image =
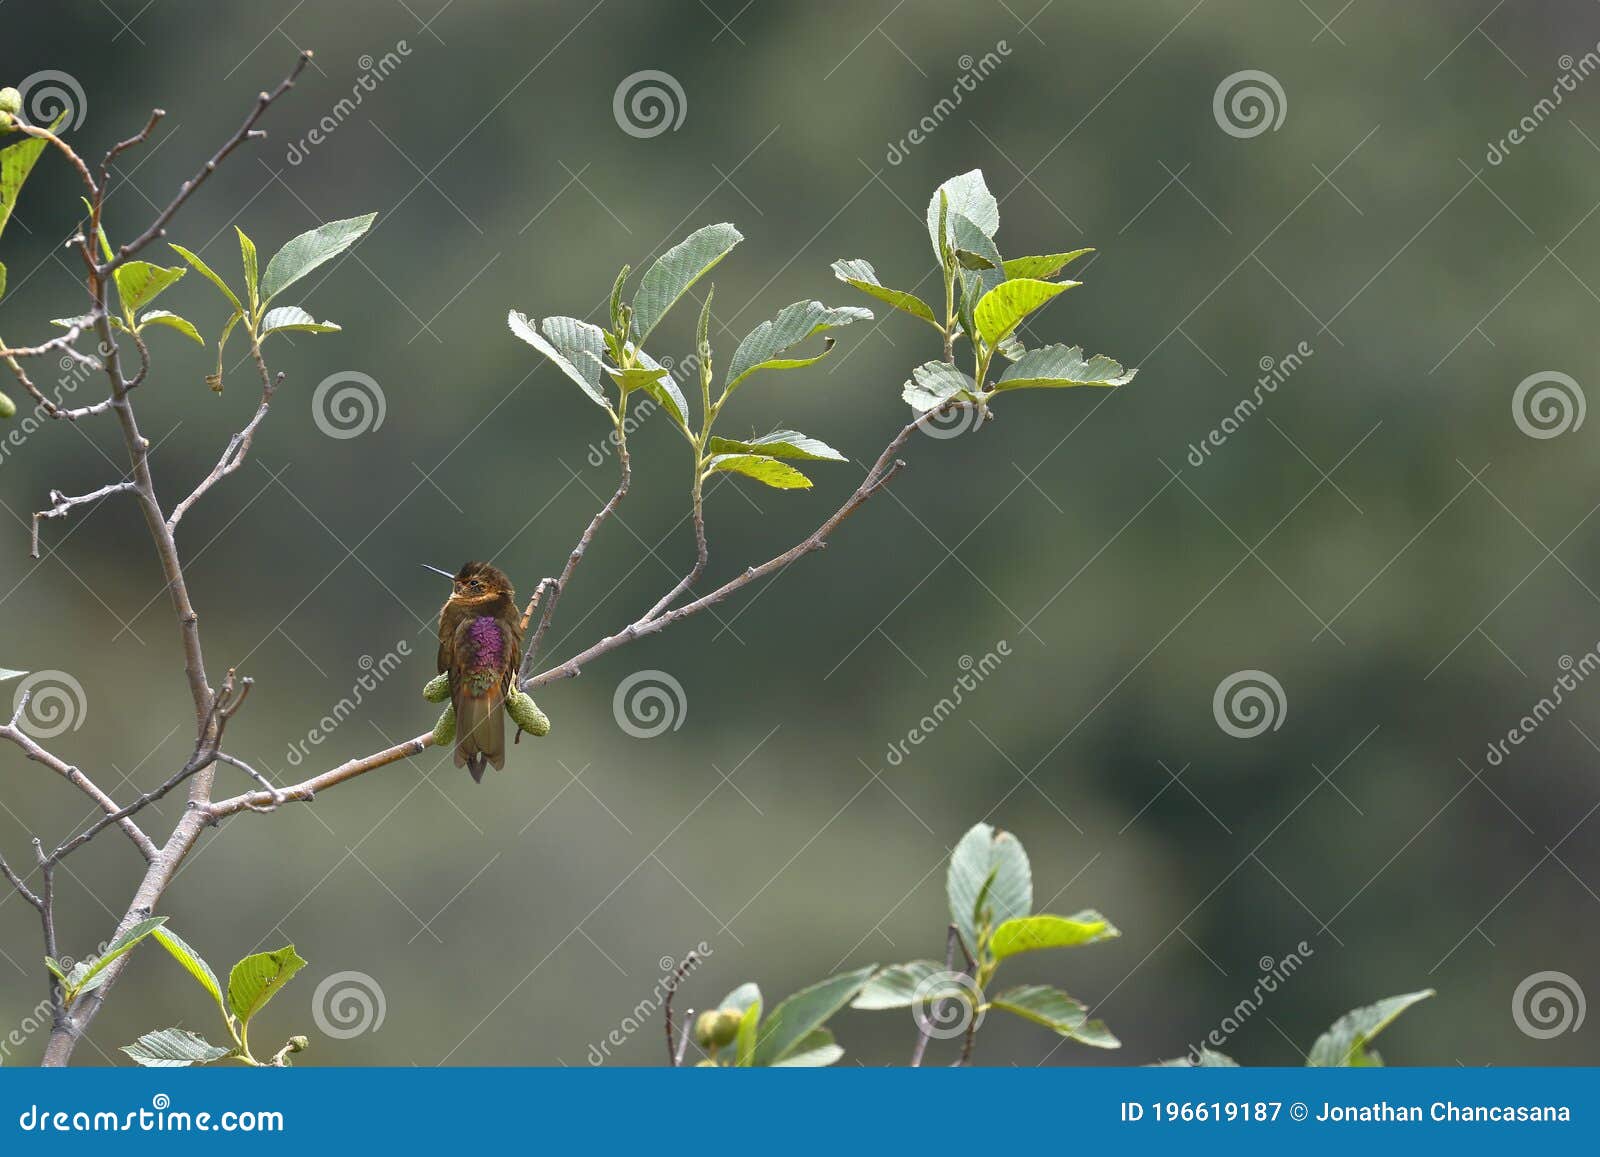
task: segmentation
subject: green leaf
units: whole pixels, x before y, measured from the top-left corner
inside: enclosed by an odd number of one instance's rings
[[[783,308],[774,319],[762,322],[741,341],[731,359],[725,379],[725,392],[729,393],[753,373],[765,369],[787,369],[808,366],[820,360],[832,349],[831,338],[819,354],[804,358],[780,358],[780,354],[819,332],[861,320],[872,320],[871,310],[859,307],[828,307],[817,301],[800,301]]]
[[[230,1050],[212,1045],[202,1037],[188,1030],[170,1028],[143,1034],[133,1045],[123,1046],[121,1050],[141,1066],[171,1068],[209,1063],[230,1055]]]
[[[825,1067],[833,1064],[843,1057],[845,1051],[836,1044],[832,1033],[828,1029],[820,1028],[810,1033],[795,1044],[783,1058],[773,1062],[771,1067]]]
[[[1203,1047],[1199,1051],[1198,1059],[1192,1059],[1187,1056],[1158,1062],[1154,1067],[1239,1067],[1236,1061],[1222,1053]]]
[[[622,291],[627,279],[631,272],[631,266],[625,264],[619,272],[615,280],[610,300],[609,314],[614,329],[621,330],[622,314]]]
[[[755,1064],[759,1024],[761,1016],[762,1004],[758,996],[744,1011],[736,1037],[735,1065],[741,1067],[749,1067]]]
[[[920,998],[931,999],[936,994],[926,991],[918,993],[918,987],[934,976],[948,971],[940,962],[923,959],[885,967],[870,979],[851,1003],[851,1007],[860,1010],[880,1010],[910,1007]],[[951,996],[959,986],[952,982]]]
[[[70,985],[71,995],[75,997],[99,987],[104,982],[109,965],[133,949],[139,943],[167,921],[167,916],[142,919],[113,940],[99,957],[83,968],[82,962],[74,968]]]
[[[789,459],[846,461],[846,456],[821,441],[791,430],[779,430],[749,441],[741,441],[713,436],[708,447],[712,454],[752,454]]]
[[[307,963],[296,954],[293,944],[275,951],[251,955],[238,962],[231,971],[227,991],[229,1004],[241,1023],[246,1024]]]
[[[6,267],[4,263],[0,261],[0,298],[4,297],[6,287],[7,277]]]
[[[346,250],[370,228],[377,214],[373,213],[360,217],[329,222],[290,240],[271,258],[260,284],[261,301],[265,304],[287,287]]]
[[[755,479],[772,488],[786,490],[811,488],[812,481],[800,471],[766,455],[736,454],[718,454],[709,459],[702,477],[708,477],[715,472],[733,472]]]
[[[311,314],[299,307],[288,306],[275,308],[267,312],[262,319],[260,332],[262,337],[274,331],[298,331],[314,333],[325,333],[340,332],[342,327],[332,322],[317,322]]]
[[[531,345],[552,362],[584,391],[598,405],[611,414],[611,407],[601,388],[600,378],[605,350],[604,334],[599,327],[568,317],[548,317],[543,320],[544,336],[539,333],[526,315],[514,310],[508,314],[508,324],[513,334]]]
[[[956,214],[951,217],[949,226],[957,259],[963,270],[963,285],[972,284],[974,301],[1006,280],[1002,258],[992,239],[975,223],[964,215]]]
[[[1381,1065],[1381,1059],[1367,1048],[1370,1042],[1409,1007],[1434,995],[1434,989],[1424,989],[1416,992],[1385,998],[1371,1005],[1355,1009],[1342,1016],[1313,1044],[1306,1064],[1312,1067],[1364,1067]]]
[[[1041,949],[1078,946],[1118,937],[1120,932],[1095,910],[1084,910],[1069,918],[1046,914],[1005,920],[995,930],[989,947],[997,960],[1024,952]]]
[[[1016,279],[1002,282],[984,294],[974,306],[973,318],[979,334],[991,348],[1012,332],[1024,319],[1051,299],[1078,283],[1070,282],[1052,282],[1030,279]]]
[[[217,274],[197,255],[179,245],[169,243],[170,247],[192,267],[213,283],[233,305],[235,309],[242,312],[244,307],[237,296],[221,277]]]
[[[684,432],[688,434],[688,405],[676,382],[667,370],[642,350],[634,349],[633,356],[643,365],[645,374],[654,375],[643,382],[636,388],[642,388],[667,411],[668,415]]]
[[[1049,345],[1026,353],[1005,369],[993,386],[994,391],[1024,388],[1063,388],[1077,386],[1096,386],[1113,387],[1126,384],[1135,378],[1137,369],[1126,369],[1117,361],[1104,355],[1096,355],[1086,360],[1079,346]]]
[[[215,1000],[225,1019],[229,1016],[228,1011],[218,979],[206,960],[173,931],[167,928],[160,928],[153,931],[152,938],[163,946]]]
[[[22,677],[30,672],[4,668],[0,668],[0,682]]]
[[[1099,1021],[1088,1021],[1086,1006],[1059,990],[1049,986],[1028,985],[1013,988],[993,998],[991,1005],[1050,1028],[1057,1033],[1093,1047],[1118,1048],[1121,1042]]]
[[[244,317],[241,311],[235,311],[230,317],[220,334],[218,342],[218,360],[215,372],[207,378],[208,383],[215,391],[220,393],[222,389],[223,361],[225,349],[232,332]]]
[[[146,312],[138,321],[138,329],[153,324],[170,327],[185,335],[198,344],[205,346],[204,339],[193,324],[180,316],[165,310],[154,310]]]
[[[976,384],[970,376],[945,362],[935,360],[927,362],[912,371],[912,377],[904,385],[902,395],[905,401],[920,413],[937,409],[953,399],[971,399],[975,397]]]
[[[180,267],[162,267],[143,261],[129,261],[117,268],[113,274],[119,298],[125,310],[131,315],[148,304],[187,273],[187,269]]]
[[[1005,260],[1003,266],[1006,279],[1035,279],[1044,280],[1053,277],[1066,266],[1080,257],[1095,251],[1093,248],[1084,248],[1068,252],[1024,257]]]
[[[729,993],[716,1007],[720,1009],[733,1009],[743,1013],[754,1004],[759,1004],[763,998],[758,985],[753,982],[745,982]]]
[[[256,248],[253,242],[239,227],[235,226],[239,240],[247,294],[249,299],[252,317],[259,309],[259,292],[260,278],[258,270],[258,260]]]
[[[13,212],[21,188],[48,144],[43,138],[28,137],[0,150],[0,232],[3,232]],[[53,132],[60,126],[69,114],[69,110],[63,112],[50,127]]]
[[[997,201],[987,188],[981,170],[975,169],[945,181],[934,194],[927,209],[927,221],[930,238],[936,255],[940,255],[939,226],[941,193],[947,201],[949,219],[958,214],[967,218],[977,225],[985,236],[992,238],[999,226],[999,210]],[[952,231],[947,220],[947,238]]]
[[[641,344],[682,295],[734,248],[744,238],[732,224],[722,223],[701,228],[661,255],[643,275],[633,300],[633,327],[636,340]]]
[[[1033,901],[1031,867],[1021,843],[1011,833],[997,830],[985,823],[978,823],[966,833],[953,851],[947,875],[947,894],[951,917],[969,951],[976,955],[979,931],[985,921],[978,910],[980,898],[992,914],[991,924],[999,925],[1007,920],[1031,914]]]
[[[838,279],[902,311],[922,319],[942,332],[931,307],[911,293],[886,287],[880,281],[873,266],[867,260],[856,259],[835,261],[831,268]]]
[[[57,980],[64,982],[67,980],[67,974],[60,963],[52,957],[47,955],[43,959],[47,968]]]
[[[775,1006],[761,1025],[754,1055],[754,1064],[770,1066],[785,1058],[811,1034],[855,997],[877,969],[876,964],[832,977],[800,990]]]

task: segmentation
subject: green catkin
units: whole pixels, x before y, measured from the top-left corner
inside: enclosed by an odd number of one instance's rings
[[[447,673],[441,673],[429,681],[423,689],[423,697],[430,702],[439,703],[447,701],[450,697],[450,687]]]
[[[433,736],[435,744],[442,747],[451,745],[455,739],[457,727],[455,712],[453,705],[446,705],[433,730]]]
[[[16,406],[13,400],[3,392],[0,392],[0,419],[11,419],[16,413]]]
[[[519,691],[513,693],[507,702],[507,711],[512,720],[523,730],[536,737],[546,736],[551,728],[550,720],[530,696]]]

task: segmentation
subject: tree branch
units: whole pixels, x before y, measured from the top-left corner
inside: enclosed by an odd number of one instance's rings
[[[208,490],[224,477],[236,471],[242,465],[251,446],[254,434],[267,415],[274,394],[286,375],[280,372],[274,379],[266,366],[258,345],[253,345],[251,354],[262,379],[262,393],[258,409],[246,425],[237,433],[232,436],[217,463],[190,495],[177,504],[165,522],[169,533],[173,532],[184,515]]]
[[[434,743],[432,731],[364,757],[351,760],[317,776],[288,787],[277,789],[276,796],[270,791],[251,792],[207,804],[198,810],[209,824],[245,810],[269,810],[278,803],[294,801],[309,802],[320,792],[396,761],[417,755]]]
[[[131,480],[106,485],[90,493],[79,496],[68,496],[57,490],[50,491],[49,498],[53,505],[49,510],[35,512],[32,516],[32,523],[30,547],[30,557],[36,559],[40,557],[39,526],[41,520],[64,517],[74,507],[94,502],[113,494],[137,490],[136,485]]]

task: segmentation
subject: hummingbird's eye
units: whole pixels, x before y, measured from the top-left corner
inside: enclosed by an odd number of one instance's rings
[[[482,583],[477,580],[473,580],[470,584],[471,589],[476,590],[482,590]]]

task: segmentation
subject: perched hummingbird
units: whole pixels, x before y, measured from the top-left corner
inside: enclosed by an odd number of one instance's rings
[[[452,593],[440,612],[438,670],[447,675],[456,718],[455,765],[467,767],[475,782],[480,782],[487,762],[502,770],[505,759],[505,706],[520,664],[521,628],[513,588],[507,576],[492,564],[467,561],[455,575],[428,565],[428,569],[452,579]]]

